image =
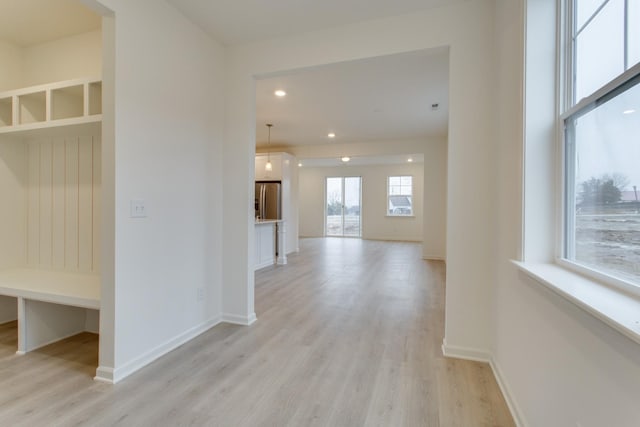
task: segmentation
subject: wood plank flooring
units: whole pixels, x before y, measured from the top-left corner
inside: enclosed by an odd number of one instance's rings
[[[269,267],[256,273],[256,311],[259,321],[250,327],[221,324],[114,386],[98,383],[91,379],[97,365],[97,336],[85,333],[20,357],[14,355],[16,344],[16,322],[0,326],[0,426],[11,426],[327,426],[514,426],[513,421],[489,367],[485,364],[444,358],[441,354],[444,312],[444,263],[420,260],[420,244],[337,239],[302,239],[300,253],[290,256],[288,266]]]

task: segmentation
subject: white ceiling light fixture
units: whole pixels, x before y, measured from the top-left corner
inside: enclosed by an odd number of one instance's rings
[[[327,136],[332,139],[336,137],[336,134],[332,132],[329,132]]]
[[[271,127],[274,125],[269,123],[265,125],[268,127],[268,149],[267,147],[268,160],[265,166],[265,170],[268,171],[272,171],[273,169],[272,163],[270,161],[270,137]]]
[[[280,89],[279,89],[274,92],[274,94],[278,97],[282,97],[286,96],[286,92],[284,90]]]
[[[345,163],[349,162],[352,159],[348,156],[343,156],[341,159],[342,162]]]
[[[635,113],[637,111],[634,109],[628,109],[624,111],[623,110],[623,114],[627,115]]]
[[[412,161],[413,163],[413,157],[412,159],[411,157],[407,159],[407,162],[411,163]]]
[[[298,163],[298,167],[302,167],[304,165],[301,163],[302,162]]]

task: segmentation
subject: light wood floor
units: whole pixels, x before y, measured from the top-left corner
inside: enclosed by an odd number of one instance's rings
[[[16,323],[0,325],[0,426],[75,426],[184,426],[514,426],[513,422],[489,366],[479,363],[443,358],[440,349],[443,337],[444,263],[422,261],[418,244],[373,242],[354,239],[303,239],[300,254],[289,256],[289,265],[261,270],[256,275],[256,310],[259,321],[250,327],[219,325],[115,386],[98,383],[91,379],[97,364],[97,337],[86,333],[20,357],[14,355],[16,344]]]

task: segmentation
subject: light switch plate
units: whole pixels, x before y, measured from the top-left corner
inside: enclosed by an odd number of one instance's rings
[[[133,198],[130,202],[130,218],[142,218],[147,217],[147,209],[144,200],[138,200],[140,199],[133,200]]]

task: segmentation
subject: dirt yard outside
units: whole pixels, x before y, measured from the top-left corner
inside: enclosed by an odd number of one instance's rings
[[[577,214],[576,219],[576,261],[596,269],[611,273],[616,276],[640,284],[640,213],[633,211],[620,213],[603,213]]]

